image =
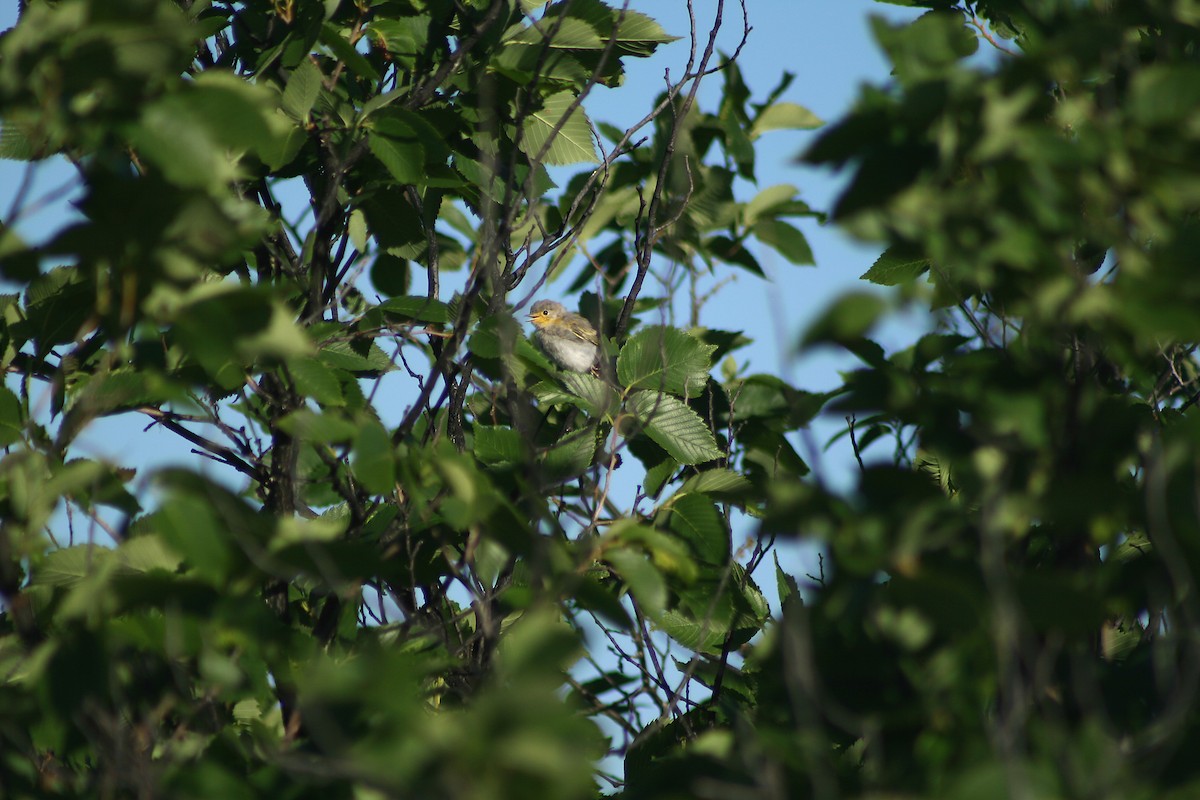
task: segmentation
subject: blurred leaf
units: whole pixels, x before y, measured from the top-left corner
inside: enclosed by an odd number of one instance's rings
[[[751,138],[756,139],[764,133],[774,130],[785,129],[806,130],[818,128],[824,124],[822,120],[806,108],[791,102],[778,102],[763,110],[754,121],[750,133]]]
[[[662,613],[667,601],[666,586],[660,573],[641,552],[626,548],[608,550],[605,554],[605,560],[612,565],[630,591],[650,616],[655,617]]]
[[[373,494],[387,494],[394,490],[396,478],[395,463],[390,436],[381,424],[374,420],[367,420],[362,423],[354,443],[354,454],[353,463],[355,476]]]
[[[0,387],[0,447],[6,447],[19,441],[25,432],[25,425],[24,416],[20,402],[16,395],[6,387]]]
[[[391,297],[379,305],[380,309],[398,317],[436,324],[447,324],[450,320],[450,312],[448,307],[445,303],[431,298],[415,296]]]
[[[812,324],[803,339],[803,345],[808,346],[818,343],[844,343],[861,338],[874,327],[886,309],[886,303],[876,295],[859,292],[845,295],[837,300],[817,321]]]
[[[797,265],[815,265],[815,260],[806,238],[798,229],[786,222],[776,219],[761,219],[752,226],[755,237],[781,254],[791,263]]]

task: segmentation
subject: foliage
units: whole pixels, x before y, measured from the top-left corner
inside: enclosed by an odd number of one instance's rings
[[[15,223],[38,202],[22,187],[0,233],[0,275],[18,291],[1,299],[0,358],[10,378],[0,390],[0,785],[8,796],[590,797],[606,784],[635,797],[1193,797],[1200,785],[1190,754],[1198,728],[1196,342],[1191,253],[1197,249],[1200,6],[1188,0],[905,2],[930,9],[910,25],[873,24],[895,74],[821,134],[803,158],[849,173],[833,221],[887,248],[863,278],[893,291],[843,297],[810,328],[801,347],[841,347],[861,362],[828,397],[742,370],[730,355],[746,337],[700,327],[701,301],[682,328],[667,309],[682,283],[735,268],[757,275],[763,246],[799,265],[813,260],[794,218],[814,215],[790,185],[755,187],[755,141],[767,131],[820,124],[807,110],[781,100],[789,74],[760,102],[701,27],[687,69],[628,131],[589,119],[582,99],[621,84],[628,59],[651,57],[673,38],[646,14],[594,0],[271,0],[235,4],[157,0],[41,0],[0,41],[0,156],[70,164],[84,193],[79,215],[41,242],[23,241]],[[520,295],[553,280],[576,293],[606,342],[599,376],[559,372],[519,331]],[[107,418],[135,418],[192,446],[205,463],[160,470],[88,458],[87,437]],[[840,494],[794,450],[821,407],[848,420],[844,438],[861,466],[854,487]],[[815,576],[772,570],[781,613],[771,617],[762,567],[780,536],[824,545]],[[927,309],[932,330],[894,353],[869,338],[897,304]],[[722,81],[717,108],[704,111],[696,95],[701,78]]]
[[[789,219],[811,213],[787,185],[735,202],[734,179],[754,181],[754,138],[778,128],[812,127],[813,117],[773,96],[758,104],[708,31],[690,44],[691,64],[630,130],[591,121],[582,103],[591,91],[621,86],[627,64],[675,40],[645,13],[592,0],[533,3],[432,0],[200,2],[67,0],[29,3],[0,43],[0,152],[29,166],[3,230],[0,272],[16,293],[4,297],[1,484],[0,783],[12,796],[320,796],[577,797],[595,794],[597,762],[624,753],[648,711],[699,680],[691,667],[630,687],[669,633],[727,650],[762,628],[767,604],[728,544],[731,509],[751,502],[741,459],[768,463],[806,417],[766,423],[731,406],[737,383],[712,380],[713,359],[748,341],[728,333],[640,323],[662,305],[651,260],[668,260],[696,278],[729,265],[762,274],[746,243],[755,238],[800,261],[808,246]],[[609,343],[604,378],[558,372],[520,333],[509,297],[568,270]],[[86,458],[89,437],[103,419],[136,417],[194,449],[208,464],[159,470]],[[30,194],[34,173],[48,159],[71,165],[82,194],[78,215],[41,241],[23,241],[17,223],[43,200]],[[700,79],[722,72],[725,89],[718,110],[702,111],[696,98]],[[616,469],[650,473],[638,498],[610,489]],[[583,645],[603,631],[632,653],[622,664]],[[804,469],[797,457],[772,472]]]

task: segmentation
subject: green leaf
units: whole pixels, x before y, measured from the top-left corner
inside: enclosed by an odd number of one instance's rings
[[[395,365],[374,340],[362,339],[355,339],[350,341],[342,340],[331,342],[322,346],[318,356],[321,361],[332,367],[348,370],[359,377],[373,377],[395,369]]]
[[[607,39],[615,37],[621,51],[632,55],[647,56],[654,52],[656,45],[677,41],[680,37],[668,35],[658,22],[643,13],[626,8],[622,11],[611,10],[612,24],[604,33]]]
[[[539,25],[513,29],[515,33],[508,40],[507,44],[519,46],[547,46],[554,49],[571,50],[602,50],[606,44],[594,26],[583,20],[570,17],[563,19],[544,20]]]
[[[912,281],[929,270],[931,263],[929,259],[907,248],[894,245],[883,252],[867,272],[859,278],[879,285],[892,286]]]
[[[30,282],[25,293],[25,319],[9,328],[14,338],[23,341],[34,340],[39,353],[47,353],[53,346],[75,340],[87,318],[94,303],[94,288],[77,269],[70,267],[57,267],[39,275]]]
[[[790,184],[778,184],[764,189],[745,205],[743,209],[744,224],[752,227],[760,218],[772,216],[771,212],[781,207],[785,207],[793,201],[799,191],[796,187]]]
[[[343,63],[356,75],[376,84],[380,79],[378,72],[375,68],[339,31],[334,25],[326,23],[321,26],[319,39],[324,44],[338,61]]]
[[[871,20],[872,29],[878,42],[891,59],[896,76],[904,83],[912,84],[941,77],[957,62],[975,53],[979,46],[979,39],[967,27],[964,12],[957,8],[944,8],[928,12],[910,24],[893,25],[879,16]]]
[[[23,161],[32,161],[45,158],[51,154],[45,151],[45,144],[36,141],[32,138],[34,127],[20,124],[13,120],[9,119],[0,124],[0,159]]]
[[[23,412],[19,398],[10,390],[6,387],[0,385],[0,447],[6,447],[19,441],[24,434],[25,428]]]
[[[354,444],[353,468],[356,477],[371,493],[381,495],[390,493],[394,490],[396,477],[395,462],[390,436],[384,427],[377,420],[369,419],[362,424]]]
[[[602,419],[611,415],[615,409],[618,398],[616,391],[605,382],[588,374],[566,371],[561,373],[560,379],[564,387],[577,402],[572,403],[585,410],[594,419]]]
[[[799,130],[808,130],[820,127],[825,124],[819,117],[805,107],[789,102],[778,102],[765,109],[755,120],[752,125],[750,135],[752,139],[756,139],[763,134],[769,131],[782,129]]]
[[[291,313],[263,287],[251,287],[227,283],[198,285],[189,295],[189,302],[176,312],[173,331],[178,340],[223,388],[234,388],[243,382],[243,370],[261,358],[286,358],[311,354],[311,340],[300,329]]]
[[[346,404],[339,379],[330,367],[313,357],[290,360],[288,367],[288,371],[299,393],[315,400],[323,406],[342,406]]]
[[[806,238],[801,231],[788,223],[777,219],[761,219],[753,225],[754,236],[762,242],[770,246],[795,265],[815,265],[815,260]]]
[[[773,553],[778,596],[782,607],[786,607],[789,602],[803,602],[796,579],[783,571],[780,565],[777,551]]]
[[[449,305],[436,299],[420,296],[402,296],[388,299],[379,305],[380,309],[392,315],[407,319],[436,324],[447,324],[450,319]]]
[[[597,0],[573,0],[568,3],[557,3],[549,8],[538,25],[516,29],[509,40],[511,44],[546,46],[557,49],[598,51],[606,48],[610,40],[615,39],[618,53],[645,56],[653,53],[657,45],[674,41],[679,38],[668,35],[656,21],[642,13],[630,9],[616,10]]]
[[[730,495],[735,496],[740,495],[753,487],[750,481],[739,473],[727,468],[717,468],[705,470],[689,477],[678,490],[677,495],[688,493],[714,494],[720,496]]]
[[[294,127],[275,111],[279,99],[270,89],[250,83],[230,73],[212,71],[203,73],[181,90],[166,95],[145,107],[140,120],[130,135],[141,153],[152,159],[168,178],[181,185],[213,189],[224,186],[242,173],[236,157],[249,152],[264,162],[279,165],[287,136]]]
[[[747,246],[744,237],[736,240],[726,236],[719,235],[711,237],[704,242],[703,248],[715,258],[730,264],[740,266],[758,277],[765,278],[766,274],[751,251]]]
[[[635,418],[644,425],[646,434],[681,464],[694,465],[721,458],[725,455],[717,446],[712,433],[697,414],[683,402],[669,395],[646,391],[638,391],[629,396],[628,405]]]
[[[720,566],[728,561],[730,554],[730,534],[727,525],[715,504],[703,494],[678,492],[664,505],[661,513],[668,518],[669,527],[691,545],[700,558],[710,564]]]
[[[841,297],[809,328],[803,339],[804,346],[825,342],[834,343],[844,343],[860,339],[877,323],[887,308],[886,302],[876,295],[863,292],[854,292]]]
[[[358,426],[345,417],[345,412],[316,413],[307,408],[296,411],[279,420],[278,425],[281,430],[305,442],[327,444],[351,442],[358,433]]]
[[[477,425],[472,428],[473,438],[473,453],[482,463],[490,465],[505,464],[517,464],[523,462],[526,453],[520,433],[510,427]]]
[[[617,363],[617,375],[621,384],[629,389],[648,389],[690,398],[699,396],[707,384],[712,355],[717,348],[674,328],[665,326],[651,326],[641,330],[627,341],[621,349]]]
[[[648,465],[643,482],[643,488],[648,496],[655,497],[659,494],[666,483],[676,472],[681,465],[673,458],[664,454],[663,459],[656,464]]]
[[[381,17],[372,20],[367,24],[366,29],[376,42],[382,45],[391,60],[403,63],[413,62],[424,53],[429,41],[429,30],[431,18],[427,15],[412,17],[402,17],[398,19],[389,19]],[[364,105],[364,114],[368,110]]]
[[[669,534],[627,519],[619,521],[613,525],[605,536],[605,541],[601,546],[607,549],[611,540],[617,540],[628,546],[636,546],[641,548],[649,555],[654,566],[664,574],[674,576],[686,583],[694,581],[698,575],[698,569],[688,546]]]
[[[689,649],[698,652],[714,654],[720,651],[726,632],[721,624],[713,620],[695,619],[676,610],[667,610],[655,620],[656,626],[673,639]]]
[[[152,523],[172,551],[182,557],[189,571],[215,585],[227,587],[234,577],[245,573],[251,567],[247,553],[256,552],[267,543],[274,526],[270,518],[249,507],[244,500],[232,492],[199,475],[180,469],[170,469],[157,474],[156,479],[167,492],[167,497],[153,516]]]
[[[421,145],[414,140],[399,140],[372,132],[368,136],[368,143],[371,151],[380,161],[398,183],[408,185],[416,185],[421,183],[425,174],[424,167],[424,155]]]
[[[532,159],[541,159],[544,163],[558,166],[579,163],[598,163],[590,123],[581,106],[570,111],[570,107],[577,98],[569,92],[561,92],[546,98],[541,109],[531,114],[525,121],[523,127],[522,150]]]
[[[300,123],[306,123],[310,112],[318,99],[323,85],[324,77],[317,65],[310,59],[303,59],[289,77],[282,96],[281,107],[290,117]]]
[[[605,553],[605,560],[612,566],[648,615],[655,617],[661,614],[666,605],[667,591],[665,583],[660,573],[642,552],[628,548],[614,548]]]
[[[1130,85],[1129,109],[1135,119],[1146,125],[1166,125],[1179,123],[1194,118],[1200,99],[1200,67],[1191,64],[1183,65],[1164,65],[1149,65],[1135,72]]]
[[[34,586],[69,587],[77,584],[86,577],[97,572],[114,555],[111,549],[94,545],[76,545],[51,551],[33,568],[29,583]]]
[[[547,480],[555,482],[575,477],[587,471],[595,462],[597,445],[595,428],[590,426],[569,433],[541,454],[541,462],[544,475]]]

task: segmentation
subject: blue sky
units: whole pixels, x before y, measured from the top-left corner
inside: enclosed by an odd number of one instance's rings
[[[851,106],[862,82],[885,83],[888,69],[869,33],[869,16],[875,14],[898,20],[917,16],[914,10],[866,0],[747,0],[753,29],[739,62],[746,82],[759,100],[774,86],[785,69],[798,76],[782,99],[808,107],[824,120],[835,120]],[[710,327],[745,331],[756,342],[738,355],[749,362],[750,371],[779,374],[801,389],[828,389],[837,384],[837,370],[854,362],[829,354],[795,360],[794,346],[802,329],[840,294],[863,286],[858,279],[878,255],[880,247],[853,242],[836,230],[806,219],[799,222],[815,252],[817,267],[795,267],[767,252],[758,255],[773,280],[766,282],[740,271],[704,310],[703,322]],[[144,433],[145,420],[130,417],[105,420],[81,443],[82,453],[141,468],[183,462],[195,465],[198,460],[180,439],[156,428]],[[624,126],[641,117],[663,87],[663,71],[679,75],[687,56],[687,39],[662,48],[652,59],[630,59],[627,85],[614,90],[598,90],[587,106],[592,118]],[[799,186],[803,198],[815,208],[829,208],[842,182],[841,177],[796,165],[795,159],[817,132],[772,132],[759,139],[759,188],[785,182]],[[655,18],[673,35],[686,36],[688,25],[684,0],[636,0],[630,6]],[[36,242],[61,225],[69,209],[62,200],[19,222],[18,231]],[[820,458],[825,478],[835,485],[846,485],[853,469],[852,455],[842,445]],[[27,165],[0,160],[0,214],[8,209]],[[717,43],[726,53],[734,50],[741,33],[740,8],[731,0],[725,8],[725,29]],[[49,164],[38,169],[32,199],[73,177],[62,165]],[[885,342],[896,346],[913,337],[920,324],[895,324],[884,332]],[[698,30],[709,30],[716,0],[696,0]],[[721,87],[721,77],[713,75],[700,95],[705,108],[713,108]],[[16,14],[14,4],[0,4],[0,29],[14,24]],[[831,420],[819,426],[814,440],[822,443],[841,423]],[[752,197],[756,187],[740,186],[741,200]],[[559,290],[550,284],[539,295],[555,296]]]

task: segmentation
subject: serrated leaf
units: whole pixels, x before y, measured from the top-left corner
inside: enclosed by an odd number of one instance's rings
[[[621,349],[617,363],[617,375],[621,384],[629,389],[649,389],[689,398],[699,396],[707,383],[712,355],[717,348],[674,328],[663,326],[652,326],[643,329],[633,336]]]
[[[884,251],[869,269],[859,278],[879,285],[892,286],[911,281],[923,274],[930,268],[931,262],[927,257],[903,247],[891,247]]]
[[[722,495],[730,494],[735,495],[740,494],[752,488],[752,483],[741,474],[727,468],[716,468],[703,471],[688,478],[679,489],[677,495],[691,492]]]
[[[774,552],[775,572],[777,586],[777,593],[782,607],[785,606],[794,599],[797,603],[801,601],[801,597],[796,579],[783,571],[779,563],[778,552]]]
[[[596,458],[596,435],[594,427],[586,427],[566,435],[541,455],[541,461],[544,477],[548,480],[556,482],[578,476],[591,467]]]
[[[615,35],[620,50],[628,54],[644,56],[651,54],[657,45],[677,41],[680,37],[672,36],[666,33],[659,23],[645,14],[629,9],[621,11],[612,10],[612,19],[616,29],[608,29],[609,36]]]
[[[712,565],[724,565],[730,556],[730,534],[721,514],[714,503],[705,495],[696,493],[686,494],[678,493],[665,504],[662,511],[673,531],[690,544],[700,558]]]
[[[719,651],[726,632],[722,626],[711,621],[698,621],[675,610],[668,610],[659,615],[655,622],[656,626],[671,638],[685,647],[696,652],[715,653]]]
[[[724,454],[717,446],[712,433],[697,414],[683,402],[669,395],[646,391],[633,392],[628,399],[628,407],[638,421],[644,426],[646,435],[682,464],[693,465],[721,458]]]
[[[541,20],[538,25],[513,30],[515,31],[506,44],[524,46],[534,45],[567,50],[603,50],[605,43],[596,28],[583,20],[571,17],[564,19],[555,19]]]
[[[371,377],[395,369],[395,365],[378,345],[371,341],[368,347],[360,347],[360,342],[340,340],[323,345],[318,356],[321,361],[333,367],[349,370],[359,377]]]
[[[291,360],[288,365],[290,373],[298,393],[315,400],[323,406],[341,406],[345,404],[345,400],[340,382],[333,369],[315,358],[308,357]]]
[[[45,152],[45,146],[31,140],[29,133],[22,127],[8,120],[0,126],[0,159],[23,161],[31,161],[47,157],[50,153]]]
[[[90,574],[95,572],[112,557],[113,553],[111,549],[93,545],[77,545],[52,551],[33,567],[29,582],[33,586],[55,586],[64,587],[73,586]]]
[[[615,390],[603,381],[588,374],[566,371],[561,374],[561,381],[568,394],[582,402],[573,404],[580,405],[592,418],[603,418],[611,414],[615,408],[617,397]]]
[[[546,98],[541,109],[529,115],[523,126],[522,150],[532,159],[540,159],[543,163],[559,166],[580,163],[598,163],[590,123],[581,106],[570,110],[576,99],[570,92],[561,92]]]
[[[473,436],[473,453],[483,463],[489,465],[521,463],[524,459],[524,448],[520,434],[515,429],[499,426],[475,425],[472,430]]]
[[[656,625],[675,640],[694,650],[715,654],[720,651],[726,637],[730,636],[730,645],[738,646],[750,640],[761,628],[770,615],[770,610],[765,598],[741,565],[732,562],[727,568],[731,572],[725,577],[723,568],[710,567],[698,583],[678,591],[679,603],[676,607],[660,616],[656,621]]]

